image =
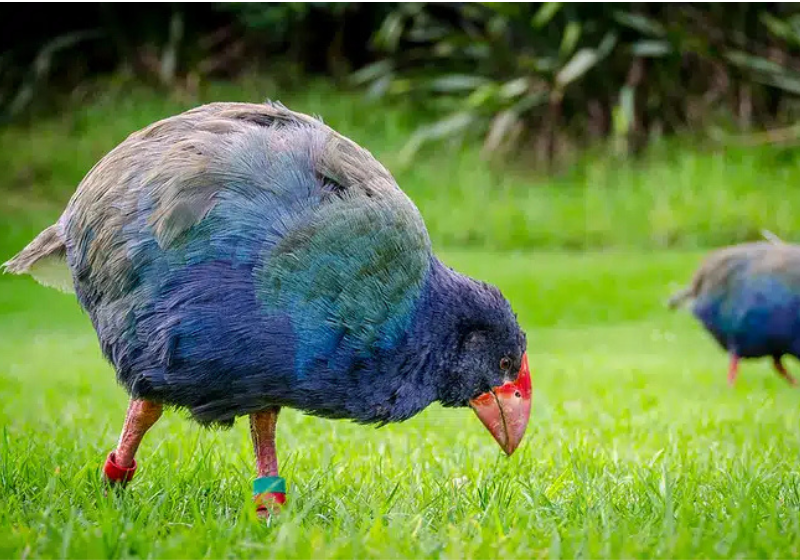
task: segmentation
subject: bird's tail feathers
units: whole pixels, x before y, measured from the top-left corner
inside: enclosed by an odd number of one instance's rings
[[[785,242],[775,234],[768,230],[762,228],[761,232],[762,236],[768,241],[774,244],[784,244]]]
[[[29,274],[40,283],[46,286],[55,288],[65,292],[74,292],[71,274],[66,262],[66,249],[63,239],[59,233],[57,225],[52,225],[44,230],[19,253],[2,265],[3,272],[13,274]]]
[[[696,294],[693,286],[689,286],[672,295],[668,300],[667,303],[668,308],[672,310],[676,309],[681,306],[687,301],[694,298]]]

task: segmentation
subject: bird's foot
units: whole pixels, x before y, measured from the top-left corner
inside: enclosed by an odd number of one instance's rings
[[[253,485],[254,499],[258,516],[265,519],[272,517],[278,514],[281,508],[286,502],[286,486],[285,481],[282,477],[274,476],[256,478]]]
[[[773,359],[774,368],[778,374],[782,377],[791,385],[796,386],[798,381],[787,371],[780,358],[779,357]]]

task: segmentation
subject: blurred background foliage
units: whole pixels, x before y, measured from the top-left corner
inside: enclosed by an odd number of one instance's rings
[[[700,246],[759,239],[763,227],[791,240],[797,227],[791,205],[800,201],[799,125],[795,125],[800,108],[800,6],[787,3],[604,3],[313,3],[75,4],[59,14],[35,3],[4,6],[0,24],[0,165],[3,169],[0,234],[23,242],[31,232],[51,221],[89,168],[131,132],[161,118],[209,101],[278,99],[303,112],[316,114],[381,157],[420,207],[435,243],[500,249]]]
[[[611,138],[619,151],[637,152],[654,137],[677,132],[724,132],[770,126],[797,118],[800,69],[796,55],[800,39],[800,11],[792,4],[639,4],[486,3],[453,5],[441,8],[408,3],[389,14],[372,39],[381,59],[356,73],[360,83],[368,84],[373,95],[409,95],[435,109],[441,118],[418,131],[407,148],[409,156],[423,142],[465,132],[481,136],[485,152],[525,149],[531,141],[546,161],[599,139]]]
[[[54,106],[54,97],[81,97],[97,77],[114,75],[190,93],[208,79],[233,79],[244,73],[266,72],[288,86],[300,86],[307,75],[324,75],[342,87],[359,87],[370,97],[402,98],[417,105],[426,117],[401,152],[408,162],[423,144],[473,135],[481,140],[484,155],[536,154],[546,165],[600,140],[608,140],[621,153],[636,153],[657,137],[678,132],[720,138],[734,132],[772,129],[795,120],[800,109],[800,7],[789,3],[614,3],[396,3],[311,3],[142,4],[75,4],[55,17],[42,18],[40,4],[22,4],[4,8],[0,78],[0,113],[6,121],[25,118]],[[798,131],[781,129],[752,141],[795,141]]]

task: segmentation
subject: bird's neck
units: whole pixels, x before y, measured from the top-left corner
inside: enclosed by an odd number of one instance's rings
[[[433,257],[419,297],[414,307],[411,323],[404,336],[396,343],[377,344],[370,349],[370,359],[353,362],[346,376],[339,371],[328,372],[324,369],[301,381],[298,387],[301,392],[317,393],[324,391],[326,408],[318,407],[319,398],[313,401],[314,406],[299,404],[299,408],[314,409],[317,414],[334,417],[347,417],[363,423],[386,423],[402,421],[415,415],[440,398],[458,348],[458,318],[462,316],[470,298],[464,298],[465,291],[474,290],[476,282],[449,269]]]
[[[382,378],[391,382],[386,385],[386,401],[391,407],[390,415],[393,421],[406,419],[417,413],[439,398],[442,386],[456,357],[458,332],[456,324],[459,316],[459,307],[465,305],[460,296],[465,289],[473,289],[474,281],[448,268],[435,258],[432,258],[431,265],[407,335],[398,346],[381,357]]]

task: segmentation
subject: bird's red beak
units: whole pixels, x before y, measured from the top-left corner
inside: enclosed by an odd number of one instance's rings
[[[510,456],[515,450],[524,436],[530,415],[532,387],[527,355],[524,354],[516,381],[506,383],[471,400],[470,405],[483,423],[504,451]]]

